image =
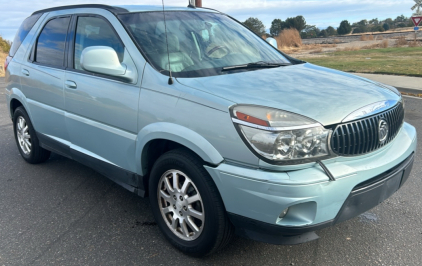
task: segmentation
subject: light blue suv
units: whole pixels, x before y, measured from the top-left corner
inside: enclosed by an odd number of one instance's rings
[[[416,146],[416,132],[414,127],[404,122],[404,102],[395,88],[337,71],[313,65],[287,56],[227,15],[205,8],[168,8],[145,6],[126,6],[83,5],[60,7],[38,11],[24,21],[15,39],[6,64],[6,96],[18,148],[23,158],[31,164],[47,161],[51,152],[60,154],[93,168],[139,196],[149,196],[152,210],[159,227],[168,240],[180,250],[196,257],[210,254],[228,244],[234,233],[248,238],[275,244],[295,244],[317,239],[314,231],[344,221],[372,208],[396,192],[407,181],[413,163]]]

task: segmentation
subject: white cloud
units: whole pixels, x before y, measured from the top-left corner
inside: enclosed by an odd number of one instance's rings
[[[326,27],[331,25],[337,27],[342,20],[346,19],[352,22],[358,21],[362,19],[370,19],[375,18],[384,19],[390,17],[394,18],[399,15],[411,16],[412,12],[410,9],[414,4],[414,0],[363,0],[359,1],[353,0],[298,0],[294,1],[290,0],[245,0],[241,1],[217,0],[203,0],[204,6],[216,9],[232,16],[241,21],[245,20],[249,17],[257,17],[263,21],[265,25],[269,28],[273,19],[278,18],[285,20],[288,17],[299,15],[303,15],[309,24],[316,25],[319,27]],[[0,4],[3,8],[0,19],[0,35],[7,39],[12,40],[21,22],[33,12],[37,10],[62,5],[84,4],[87,1],[79,0],[45,0],[41,1],[27,0],[11,1],[13,0],[0,0]],[[161,5],[161,0],[125,0],[119,1],[119,5],[127,4],[148,5]],[[186,6],[189,0],[165,0],[166,5]],[[91,0],[90,3],[105,4],[116,5],[116,0]]]

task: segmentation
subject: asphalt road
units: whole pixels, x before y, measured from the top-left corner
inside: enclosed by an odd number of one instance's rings
[[[418,151],[411,178],[402,189],[385,202],[365,214],[343,223],[317,232],[321,238],[316,241],[296,246],[277,246],[236,238],[225,250],[204,259],[191,258],[177,251],[164,238],[155,224],[151,213],[148,199],[142,199],[130,193],[89,168],[58,155],[53,155],[46,163],[39,165],[26,164],[19,154],[13,136],[12,124],[7,112],[3,85],[0,78],[0,258],[0,265],[184,265],[384,265],[422,265],[422,153]],[[406,98],[406,120],[418,128],[420,144],[422,140],[422,99]]]

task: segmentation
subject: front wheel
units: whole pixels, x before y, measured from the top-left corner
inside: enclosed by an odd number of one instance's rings
[[[204,168],[202,161],[189,151],[183,149],[179,149],[168,152],[160,157],[154,165],[151,174],[151,180],[149,186],[149,192],[152,209],[155,218],[161,230],[169,241],[181,251],[190,255],[199,257],[208,255],[222,248],[229,243],[233,234],[233,228],[228,219],[223,203],[216,187],[210,176]]]

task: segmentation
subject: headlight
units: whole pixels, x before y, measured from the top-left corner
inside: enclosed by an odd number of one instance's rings
[[[270,163],[287,164],[296,164],[314,161],[326,158],[330,155],[328,142],[331,131],[326,129],[320,124],[312,119],[288,112],[265,107],[241,105],[232,108],[232,120],[238,128],[240,134],[251,149],[262,159]]]

